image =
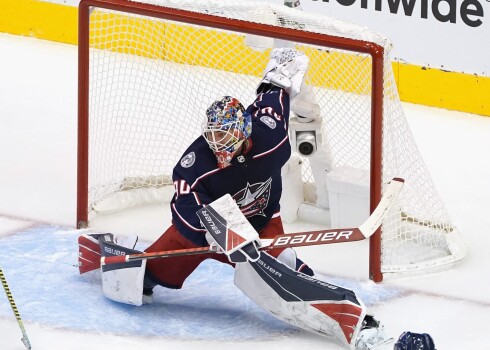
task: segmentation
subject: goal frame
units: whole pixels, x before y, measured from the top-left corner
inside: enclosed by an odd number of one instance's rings
[[[240,20],[234,20],[216,16],[160,6],[124,0],[81,0],[79,4],[78,63],[78,131],[77,174],[77,216],[76,227],[81,228],[88,227],[89,133],[89,54],[90,16],[91,8],[95,7],[141,15],[221,29],[309,44],[350,51],[370,55],[372,59],[371,86],[371,138],[370,145],[371,149],[370,170],[370,213],[375,209],[382,196],[382,154],[383,132],[383,89],[384,67],[384,47],[371,42],[301,31],[296,29],[283,28]],[[381,235],[382,227],[370,238],[369,249],[369,270],[370,278],[376,282],[380,282],[384,279],[381,270]]]

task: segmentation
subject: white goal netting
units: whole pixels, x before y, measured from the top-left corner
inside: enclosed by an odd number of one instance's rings
[[[102,2],[100,7],[93,6],[90,13],[89,39],[88,150],[88,211],[93,212],[97,205],[117,193],[130,189],[172,187],[170,173],[185,149],[199,135],[206,108],[220,95],[233,95],[247,105],[254,101],[254,93],[269,56],[273,39],[200,25],[162,19],[156,14],[138,15],[122,9],[106,9]],[[198,0],[188,1],[160,0],[152,2],[160,5],[240,21],[246,21],[293,29],[306,33],[316,33],[371,42],[384,48],[383,149],[379,156],[382,160],[382,184],[394,177],[404,178],[406,183],[397,207],[382,225],[382,271],[387,272],[404,272],[453,262],[464,257],[464,249],[459,240],[459,234],[437,193],[415,143],[402,110],[391,65],[389,41],[367,28],[281,6],[251,2]],[[331,168],[347,167],[370,171],[371,157],[372,57],[367,54],[311,44],[296,43],[295,47],[308,55],[311,60],[306,82],[312,87],[321,108],[323,142],[331,155]],[[315,180],[309,167],[310,160],[303,159],[303,182],[315,185]]]

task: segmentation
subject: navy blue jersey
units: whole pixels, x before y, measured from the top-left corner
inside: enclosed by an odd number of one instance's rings
[[[254,103],[249,106],[245,113],[252,114],[252,133],[248,140],[251,145],[245,152],[233,158],[231,165],[223,169],[218,168],[216,158],[203,136],[199,137],[190,145],[173,171],[173,178],[175,193],[171,203],[173,222],[183,236],[200,246],[207,245],[204,229],[201,225],[196,212],[204,204],[210,203],[228,193],[232,196],[241,210],[256,230],[260,231],[280,209],[280,201],[282,189],[281,169],[292,154],[288,136],[289,108],[289,95],[279,88],[274,88],[269,91],[258,95]]]

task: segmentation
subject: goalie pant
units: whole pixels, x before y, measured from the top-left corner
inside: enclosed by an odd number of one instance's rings
[[[340,343],[353,349],[355,348],[355,341],[360,331],[366,313],[366,309],[362,302],[358,299],[353,291],[321,281],[294,270],[283,264],[265,252],[261,252],[261,258],[255,262],[237,264],[235,271],[235,285],[253,301],[279,319],[306,330],[325,336],[334,338]]]

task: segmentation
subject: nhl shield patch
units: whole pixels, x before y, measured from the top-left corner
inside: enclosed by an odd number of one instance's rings
[[[270,128],[273,129],[275,129],[277,124],[276,124],[275,120],[268,116],[262,116],[260,119],[262,122]]]
[[[190,152],[181,159],[180,164],[183,168],[188,168],[192,166],[195,162],[196,157],[194,152]]]

